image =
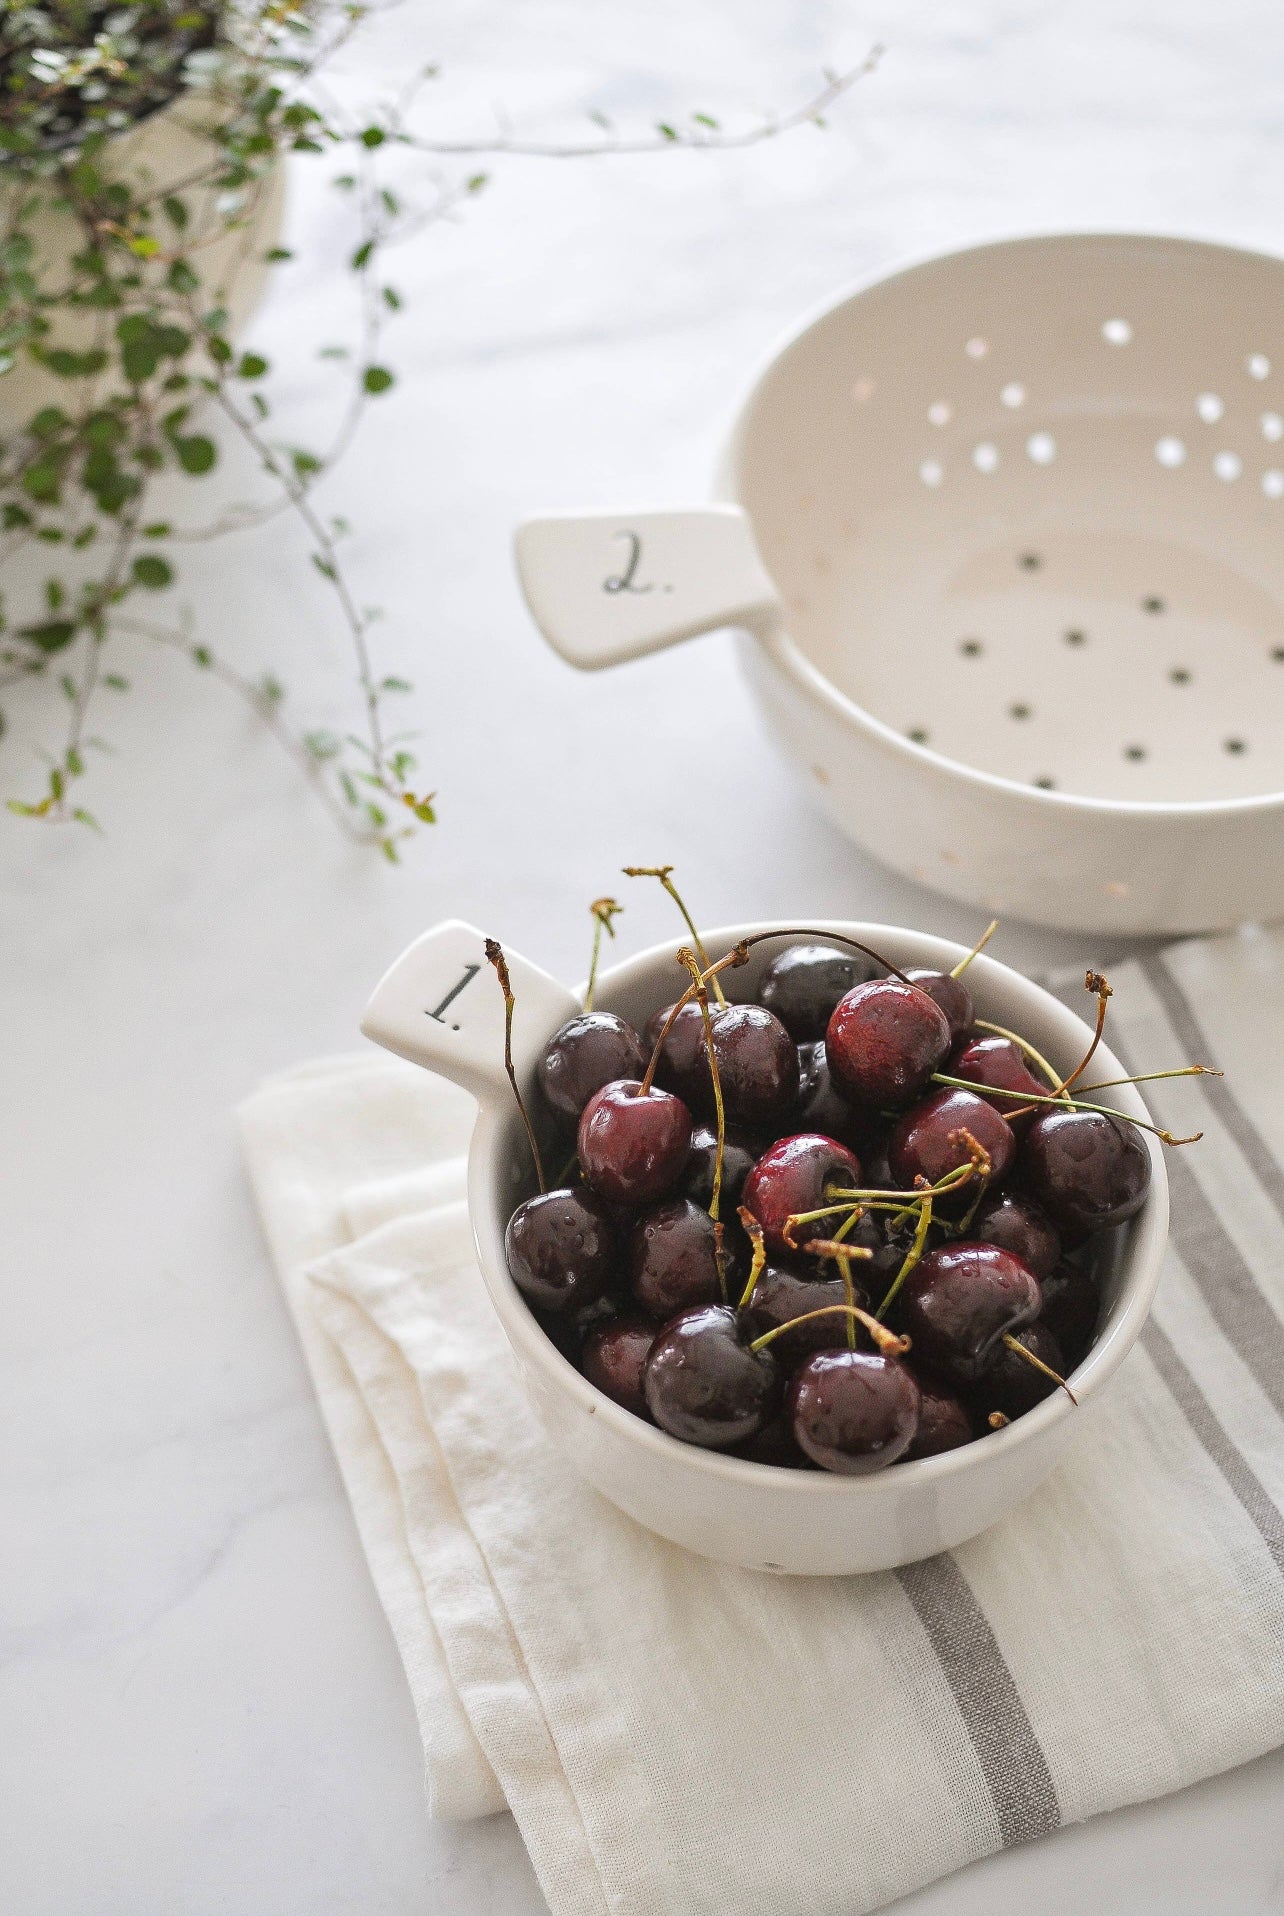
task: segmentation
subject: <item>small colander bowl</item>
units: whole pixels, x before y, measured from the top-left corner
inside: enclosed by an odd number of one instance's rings
[[[1257,253],[1182,239],[1075,235],[1008,241],[933,259],[856,290],[805,324],[767,361],[740,411],[721,462],[717,504],[685,511],[564,514],[527,521],[517,535],[519,574],[537,624],[557,650],[581,668],[615,664],[724,625],[743,628],[742,660],[768,723],[833,819],[883,861],[966,902],[1067,928],[1138,934],[1205,929],[1284,913],[1284,262]]]

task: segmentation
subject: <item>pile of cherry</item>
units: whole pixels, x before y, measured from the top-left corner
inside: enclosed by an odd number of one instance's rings
[[[505,1235],[509,1271],[549,1335],[602,1393],[680,1440],[769,1464],[858,1474],[962,1446],[1025,1413],[1071,1376],[1092,1344],[1099,1315],[1093,1238],[1135,1214],[1149,1189],[1150,1157],[1133,1121],[1100,1106],[1101,1088],[1062,1080],[1020,1036],[977,1022],[964,972],[900,971],[834,943],[793,943],[772,958],[753,1002],[721,1002],[721,977],[744,960],[744,947],[717,966],[685,952],[693,983],[685,1000],[660,1008],[642,1033],[613,1012],[586,1010],[552,1034],[537,1071],[542,1100],[570,1158],[559,1185],[518,1205]],[[1090,974],[1101,1032],[1110,988]]]

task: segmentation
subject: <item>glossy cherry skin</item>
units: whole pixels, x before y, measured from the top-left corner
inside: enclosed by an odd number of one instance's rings
[[[950,1027],[952,1040],[957,1041],[972,1025],[975,1015],[974,1005],[970,991],[964,981],[949,974],[925,968],[906,968],[905,975],[929,995],[943,1012]]]
[[[763,1429],[777,1410],[780,1394],[780,1371],[769,1350],[751,1351],[746,1331],[732,1308],[716,1304],[681,1313],[659,1332],[644,1370],[645,1401],[656,1423],[679,1440],[717,1450],[745,1442]]]
[[[797,1101],[799,1083],[797,1048],[779,1020],[761,1004],[734,1004],[722,1009],[712,1025],[714,1050],[718,1065],[727,1120],[749,1126],[765,1126],[785,1120]],[[712,1085],[710,1080],[708,1099],[712,1107]]]
[[[791,1243],[785,1236],[786,1221],[792,1216],[818,1209],[831,1202],[827,1192],[832,1188],[848,1189],[860,1187],[860,1165],[854,1154],[833,1139],[817,1134],[804,1133],[778,1140],[758,1160],[745,1183],[742,1203],[761,1224],[768,1254],[785,1259],[815,1237],[830,1237],[842,1219],[839,1215],[796,1226]]]
[[[724,1142],[720,1207],[723,1219],[734,1219],[736,1208],[740,1204],[745,1181],[764,1146],[761,1141],[743,1133],[728,1132]],[[707,1210],[712,1200],[714,1171],[717,1149],[717,1132],[712,1126],[700,1124],[693,1129],[690,1150],[681,1186],[684,1194]]]
[[[590,1097],[611,1080],[643,1077],[648,1055],[638,1034],[626,1020],[608,1012],[585,1012],[569,1020],[557,1030],[547,1044],[539,1062],[538,1078],[547,1103],[559,1116],[576,1122]]]
[[[760,1273],[747,1307],[756,1337],[811,1312],[847,1304],[847,1294],[840,1276],[806,1275],[768,1264]],[[790,1372],[816,1350],[848,1345],[847,1316],[836,1312],[832,1315],[797,1324],[774,1340],[769,1347],[783,1371]],[[861,1308],[868,1308],[868,1297],[861,1284],[853,1282],[854,1303]],[[861,1267],[853,1265],[854,1274]]]
[[[1061,1256],[1061,1243],[1055,1228],[1033,1202],[1015,1193],[1006,1191],[987,1195],[982,1201],[969,1228],[969,1236],[979,1241],[994,1243],[1013,1253],[1043,1282],[1051,1275]]]
[[[923,990],[890,977],[861,984],[845,995],[831,1015],[825,1038],[828,1065],[838,1087],[856,1102],[880,1108],[907,1104],[916,1097],[942,1063],[950,1048],[950,1028],[944,1013]]]
[[[699,1004],[692,1002],[681,1007],[664,1039],[656,1076],[657,1081],[683,1098],[694,1111],[700,1109],[706,1097],[711,1098],[712,1088],[708,1070],[706,1037],[703,1016]],[[647,1048],[653,1049],[674,1010],[672,1002],[654,1014],[645,1027],[644,1037]],[[719,1006],[710,1005],[711,1022],[718,1016]]]
[[[977,1094],[954,1087],[942,1087],[912,1107],[897,1121],[888,1141],[888,1163],[897,1188],[912,1191],[918,1176],[933,1184],[970,1160],[968,1145],[960,1133],[968,1132],[988,1155],[990,1163],[989,1183],[1002,1180],[1015,1156],[1015,1141],[1009,1123]],[[973,1177],[954,1195],[954,1209],[971,1203],[979,1187]]]
[[[683,1311],[702,1304],[723,1301],[717,1266],[715,1227],[707,1212],[687,1197],[670,1197],[647,1211],[633,1225],[626,1246],[627,1285],[634,1301],[654,1321],[663,1322]]]
[[[1061,1386],[1000,1341],[974,1390],[975,1403],[983,1415],[998,1409],[1011,1419],[1022,1415]],[[1066,1375],[1066,1360],[1058,1341],[1046,1324],[1039,1320],[1014,1333],[1015,1339],[1060,1376]]]
[[[856,985],[865,982],[874,974],[874,962],[856,953],[847,954],[826,946],[799,944],[778,953],[764,973],[759,990],[760,1001],[780,1020],[797,1044],[823,1039],[830,1017],[839,1000]]]
[[[919,1424],[915,1437],[904,1455],[904,1462],[940,1454],[970,1442],[975,1434],[969,1412],[957,1394],[935,1377],[911,1365],[920,1388],[921,1402]]]
[[[918,1358],[941,1375],[966,1385],[976,1382],[1004,1333],[1016,1331],[1037,1317],[1042,1301],[1038,1280],[1015,1256],[995,1245],[957,1239],[926,1254],[907,1279],[900,1295],[898,1316]]]
[[[1046,1109],[1028,1123],[1020,1151],[1020,1180],[1056,1224],[1075,1232],[1091,1232],[1120,1224],[1139,1210],[1150,1188],[1150,1156],[1135,1125],[1100,1112]]]
[[[954,1050],[945,1069],[948,1075],[962,1078],[975,1085],[1018,1094],[1010,1096],[996,1096],[990,1099],[996,1109],[1013,1113],[1021,1111],[1021,1098],[1050,1096],[1052,1088],[1046,1081],[1034,1075],[1019,1047],[1009,1039],[995,1034],[972,1036]]]
[[[657,1333],[655,1323],[637,1314],[621,1314],[592,1330],[584,1342],[581,1361],[584,1374],[593,1385],[614,1401],[641,1418],[651,1421],[643,1386],[643,1372]]]
[[[1099,1293],[1091,1275],[1072,1260],[1062,1259],[1048,1276],[1041,1279],[1044,1300],[1039,1321],[1047,1326],[1056,1338],[1068,1363],[1074,1368],[1082,1362],[1093,1342],[1101,1304]]]
[[[790,1385],[787,1400],[795,1437],[801,1449],[824,1469],[847,1475],[866,1475],[896,1461],[908,1449],[917,1431],[921,1405],[920,1388],[907,1366],[895,1357],[845,1349],[816,1352],[798,1369]]]
[[[545,1310],[565,1314],[596,1302],[608,1288],[616,1268],[617,1250],[615,1233],[608,1209],[592,1192],[578,1188],[556,1190],[532,1198],[517,1206],[506,1228],[505,1245],[508,1268],[515,1284],[532,1303]]]
[[[584,1176],[596,1192],[613,1203],[639,1205],[663,1196],[677,1182],[685,1167],[691,1139],[691,1118],[687,1106],[675,1096],[655,1086],[643,1094],[638,1080],[616,1080],[597,1090],[581,1114],[577,1137],[578,1158]]]

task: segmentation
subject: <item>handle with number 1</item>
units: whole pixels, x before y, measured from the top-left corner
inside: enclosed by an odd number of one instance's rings
[[[453,1080],[484,1103],[510,1095],[504,1071],[504,1000],[495,972],[485,956],[483,933],[462,921],[446,921],[421,936],[399,958],[376,987],[360,1024],[365,1035],[398,1055]],[[513,1059],[520,1081],[530,1074],[551,1032],[580,1008],[568,988],[505,946],[514,995]]]

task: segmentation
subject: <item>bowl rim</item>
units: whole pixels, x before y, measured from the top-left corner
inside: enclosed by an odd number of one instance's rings
[[[793,1470],[686,1444],[607,1398],[564,1356],[537,1321],[508,1273],[504,1252],[505,1218],[491,1205],[494,1165],[513,1116],[507,1102],[481,1103],[467,1162],[469,1214],[483,1282],[518,1358],[529,1362],[551,1388],[600,1420],[646,1457],[683,1467],[708,1481],[745,1488],[790,1485],[799,1497],[856,1501],[940,1486],[1011,1456],[1019,1445],[1034,1443],[1068,1417],[1079,1415],[1110,1380],[1139,1337],[1157,1290],[1168,1229],[1168,1181],[1159,1140],[1149,1132],[1142,1134],[1151,1158],[1151,1185],[1142,1208],[1129,1223],[1130,1236],[1123,1249],[1118,1296],[1107,1326],[1073,1374],[1077,1406],[1060,1389],[1003,1429],[951,1451],[860,1476]],[[890,952],[898,964],[923,963],[947,970],[969,949],[934,935],[876,923],[818,918],[805,922],[820,938],[835,932]],[[1088,1026],[1048,990],[984,952],[972,961],[981,977],[1050,1011],[1075,1044],[1092,1035]],[[670,977],[676,945],[662,942],[598,974],[595,1003],[606,1009],[615,989],[629,989],[661,971]],[[701,932],[710,952],[728,950],[741,938],[779,929],[775,922],[758,921]],[[1148,1120],[1150,1116],[1135,1086],[1120,1087],[1119,1105]],[[1119,1072],[1125,1069],[1104,1042],[1096,1055]]]
[[[985,237],[964,245],[913,253],[846,283],[839,291],[815,303],[783,330],[760,356],[740,396],[724,438],[711,490],[715,501],[739,506],[753,524],[742,497],[742,478],[750,418],[767,381],[787,357],[800,350],[824,322],[871,291],[920,271],[975,255],[996,254],[1055,243],[1166,246],[1246,259],[1284,270],[1284,256],[1198,234],[1070,227]],[[983,791],[999,793],[1037,809],[1102,818],[1161,820],[1265,814],[1284,809],[1284,789],[1243,797],[1206,800],[1151,800],[1109,799],[1038,787],[975,767],[909,739],[846,694],[811,661],[779,621],[754,637],[779,670],[841,721],[913,763]]]

